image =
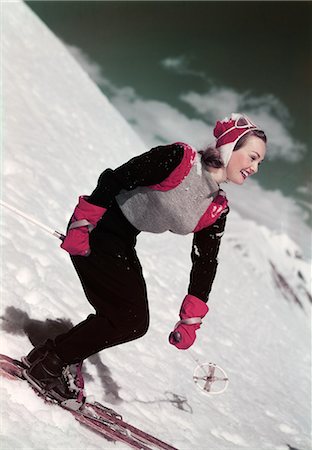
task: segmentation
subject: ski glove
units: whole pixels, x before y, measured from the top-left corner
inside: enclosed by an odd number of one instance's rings
[[[170,333],[169,338],[169,342],[173,345],[180,349],[188,349],[194,342],[196,338],[196,330],[200,328],[201,320],[207,313],[209,309],[205,302],[192,295],[188,294],[184,299],[180,311],[180,316],[181,320],[175,325],[174,331]]]
[[[72,255],[88,256],[90,253],[89,234],[96,226],[98,222],[106,211],[106,208],[100,207],[87,202],[85,196],[80,196],[79,201],[75,209],[68,228],[66,236],[60,247]]]

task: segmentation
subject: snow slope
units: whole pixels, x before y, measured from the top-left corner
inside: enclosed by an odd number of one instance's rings
[[[210,310],[191,353],[177,350],[167,344],[167,335],[177,320],[180,304],[186,292],[190,265],[191,236],[141,234],[137,247],[148,286],[151,315],[149,334],[134,342],[106,350],[86,361],[85,372],[88,394],[116,409],[129,421],[182,449],[309,449],[311,445],[310,323],[311,285],[310,265],[300,257],[301,251],[291,239],[243,217],[233,208],[221,247],[219,269],[210,299]],[[63,231],[80,194],[88,194],[94,187],[99,173],[106,167],[116,167],[134,155],[146,150],[137,136],[68,53],[66,49],[22,2],[10,2],[2,4],[2,37],[4,113],[3,130],[3,199],[48,225]],[[59,241],[2,208],[1,212],[2,278],[0,352],[19,357],[28,352],[32,346],[49,336],[53,336],[84,319],[91,311],[66,253],[59,249]],[[126,446],[108,442],[80,426],[69,414],[43,403],[25,383],[1,379],[1,449],[120,449]],[[230,388],[223,395],[210,398],[198,391],[191,380],[195,364],[191,355],[202,362],[213,361],[225,368],[230,378]]]

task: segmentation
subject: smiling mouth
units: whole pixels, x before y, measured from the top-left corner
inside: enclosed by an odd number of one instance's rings
[[[242,170],[241,173],[244,179],[245,180],[249,175],[249,174],[246,170]]]

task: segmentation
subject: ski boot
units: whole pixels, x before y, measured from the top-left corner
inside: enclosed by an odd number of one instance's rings
[[[53,342],[49,340],[44,344],[34,348],[27,356],[22,359],[27,368],[23,372],[25,379],[45,398],[54,400],[65,408],[77,410],[85,403],[85,396],[83,390],[83,380],[81,372],[81,364],[77,366],[77,372],[76,377],[71,374],[70,367],[55,353]]]
[[[29,368],[41,359],[43,358],[47,351],[48,350],[53,350],[54,348],[54,342],[50,339],[49,339],[44,343],[40,344],[32,349],[27,355],[22,357],[21,360],[26,367]]]

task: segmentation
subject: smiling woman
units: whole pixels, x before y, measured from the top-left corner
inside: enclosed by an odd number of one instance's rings
[[[265,156],[266,150],[266,141],[265,137],[260,137],[251,133],[258,133],[251,131],[249,135],[246,135],[242,138],[245,142],[240,145],[239,148],[234,149],[233,153],[226,170],[227,180],[237,184],[242,184],[246,178],[258,172],[258,169]]]
[[[214,130],[214,135],[217,143],[199,152],[202,156],[203,161],[206,165],[208,169],[213,175],[217,182],[221,182],[230,181],[236,184],[242,184],[247,177],[254,174],[258,171],[258,167],[265,157],[267,139],[265,133],[261,130],[245,115],[232,113],[230,121],[227,117],[222,121],[218,121]]]
[[[243,114],[232,114],[231,118],[218,121],[214,129],[215,143],[212,157],[218,156],[218,164],[209,163],[210,151],[198,152],[188,144],[180,142],[156,147],[132,159],[114,170],[106,169],[100,176],[96,187],[90,196],[81,196],[70,221],[66,236],[61,247],[69,253],[88,300],[96,311],[66,333],[35,348],[22,360],[29,366],[24,375],[34,387],[45,392],[58,401],[80,398],[75,390],[70,391],[64,375],[64,367],[69,364],[80,363],[86,358],[104,349],[139,338],[147,332],[149,325],[149,316],[146,286],[141,266],[135,250],[137,236],[143,231],[154,233],[170,232],[181,235],[194,234],[191,256],[192,264],[189,287],[180,309],[180,319],[169,336],[169,343],[180,349],[187,349],[194,343],[197,331],[209,310],[207,303],[218,265],[217,257],[229,209],[225,194],[220,187],[220,183],[228,180],[241,185],[247,177],[257,171],[258,163],[264,159],[266,138],[263,132]]]

